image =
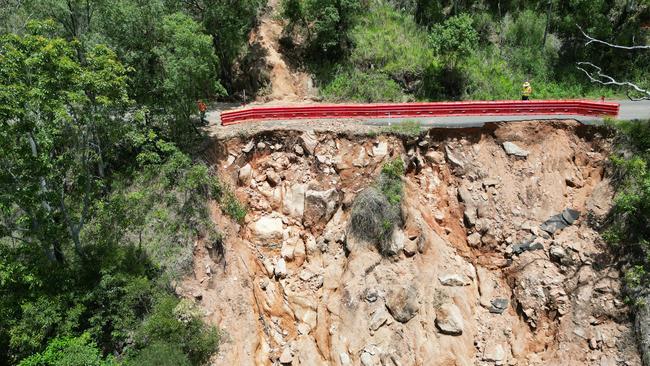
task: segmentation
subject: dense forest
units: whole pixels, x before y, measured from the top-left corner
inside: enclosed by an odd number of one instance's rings
[[[285,0],[282,14],[287,20],[283,42],[289,54],[302,61],[303,66],[318,76],[325,97],[331,100],[383,101],[388,100],[511,99],[516,97],[523,80],[531,79],[537,98],[552,98],[615,95],[623,91],[591,84],[584,74],[576,68],[576,62],[585,61],[602,66],[605,72],[618,78],[635,81],[647,85],[650,68],[650,53],[639,50],[632,52],[592,44],[588,46],[580,28],[591,36],[619,44],[646,44],[650,34],[650,3],[646,1],[556,1],[459,1],[415,0],[358,1],[352,0]]]
[[[233,220],[242,220],[247,211],[215,176],[200,155],[205,140],[197,114],[196,100],[234,100],[248,87],[248,94],[263,93],[263,85],[245,80],[252,56],[247,38],[266,2],[261,0],[1,0],[0,9],[0,365],[202,365],[218,350],[220,332],[204,323],[191,302],[177,298],[173,286],[192,265],[192,246],[198,238],[221,246],[221,236],[210,225],[206,203],[214,199]],[[594,44],[587,46],[578,26],[591,36],[622,44],[647,43],[650,33],[650,3],[646,0],[499,1],[375,0],[283,0],[281,16],[287,21],[281,41],[285,55],[299,68],[313,73],[325,99],[336,101],[488,99],[517,99],[522,80],[531,79],[536,98],[620,95],[626,91],[592,84],[575,64],[587,60],[617,78],[650,85],[650,52],[618,50]],[[645,183],[648,173],[636,171]]]

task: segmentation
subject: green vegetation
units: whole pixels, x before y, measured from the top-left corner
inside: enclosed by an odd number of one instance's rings
[[[186,2],[120,0],[116,1],[9,0],[0,4],[0,210],[0,365],[202,365],[218,350],[219,332],[201,321],[201,315],[190,301],[177,299],[172,285],[191,268],[193,245],[200,238],[218,249],[223,243],[210,218],[206,202],[216,200],[233,219],[242,221],[247,211],[205,163],[192,157],[204,138],[196,126],[196,99],[225,95],[232,84],[231,66],[241,52],[261,1],[206,0]]]
[[[354,10],[363,5],[364,11],[350,11],[334,36],[324,39],[311,36],[306,44],[292,44],[312,33],[315,23],[314,16],[304,17],[311,0],[284,0],[284,14],[290,24],[285,30],[293,49],[301,49],[296,55],[305,55],[298,60],[318,77],[325,99],[333,101],[364,101],[373,102],[415,100],[496,99],[518,99],[523,80],[530,79],[534,89],[533,97],[538,99],[613,96],[622,96],[623,90],[606,88],[591,83],[576,67],[577,61],[588,61],[607,66],[606,71],[613,76],[637,81],[645,86],[649,83],[650,60],[647,53],[622,54],[617,51],[594,45],[585,46],[584,38],[576,25],[582,26],[588,33],[605,40],[622,44],[647,44],[650,32],[641,26],[650,16],[650,8],[638,4],[631,6],[610,1],[517,1],[503,2],[487,1],[469,2],[430,0],[372,0],[366,2],[347,0],[345,5]],[[338,45],[336,53],[323,53],[332,43]],[[324,42],[322,48],[314,44]]]
[[[650,156],[650,128],[649,121],[635,121],[633,122],[614,122],[610,123],[618,130],[618,147],[622,152],[611,157],[612,162],[616,170],[616,179],[617,191],[614,208],[611,213],[603,236],[606,241],[614,246],[628,262],[628,267],[625,273],[626,284],[630,300],[636,302],[646,295],[648,280],[650,280],[650,236],[647,229],[650,222],[650,172],[649,168]]]
[[[395,229],[402,225],[401,201],[403,196],[403,185],[402,178],[404,174],[404,162],[398,158],[385,164],[374,186],[367,188],[358,195],[353,203],[350,224],[351,233],[359,238],[375,244],[380,252],[384,255],[391,255],[392,236]]]
[[[399,136],[410,137],[415,137],[419,136],[422,131],[422,127],[419,121],[414,119],[409,119],[396,123],[392,124],[384,129],[385,131]]]

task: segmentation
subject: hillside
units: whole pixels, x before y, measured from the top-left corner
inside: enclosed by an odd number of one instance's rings
[[[0,0],[0,366],[404,365],[650,365],[650,168],[650,128],[647,121],[617,121],[593,111],[619,108],[615,98],[630,98],[619,117],[644,118],[650,94],[650,4],[646,1],[255,0],[110,0]],[[461,112],[446,123],[438,117],[408,119],[382,111],[375,120],[344,118],[336,104],[326,117],[316,104],[520,99],[589,98],[593,101],[564,101],[592,118],[587,125],[572,119],[533,119],[531,101],[520,101],[517,115],[486,123]],[[272,111],[260,120],[220,126],[219,113],[243,104],[266,105]],[[298,104],[314,113],[274,118],[276,107]],[[532,92],[521,89],[524,81],[532,83]]]

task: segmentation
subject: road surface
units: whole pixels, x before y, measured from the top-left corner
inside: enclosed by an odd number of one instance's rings
[[[559,119],[573,119],[585,124],[599,124],[603,122],[603,118],[571,115],[517,115],[515,116],[464,116],[442,117],[421,117],[417,118],[422,126],[433,127],[475,127],[480,126],[487,122],[517,121],[532,120]],[[646,120],[650,120],[650,101],[637,101],[624,100],[620,101],[612,101],[621,104],[618,120],[632,120],[637,119]],[[386,126],[397,123],[407,119],[417,119],[412,117],[407,118],[375,118],[361,119],[362,124],[370,126]],[[206,117],[211,128],[217,127],[220,123],[220,111],[217,110],[208,112]],[[239,105],[221,105],[222,110],[239,107]],[[273,120],[264,123],[274,123],[281,124],[289,121]]]
[[[421,118],[416,119],[424,126],[449,127],[476,127],[488,122],[518,121],[529,120],[568,119],[574,119],[586,124],[599,124],[603,122],[602,118],[591,116],[561,115],[517,115],[515,116],[463,116],[443,117]],[[650,120],[650,101],[635,101],[625,100],[623,101],[613,101],[620,104],[620,111],[617,120]],[[375,126],[383,126],[398,123],[402,120],[414,118],[384,118],[380,119],[368,119],[364,123]]]

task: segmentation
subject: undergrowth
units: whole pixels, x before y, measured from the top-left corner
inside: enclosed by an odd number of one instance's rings
[[[389,126],[385,127],[385,131],[399,136],[408,137],[415,137],[419,136],[422,130],[421,122],[417,120],[413,119],[408,119],[406,120],[392,124]]]

